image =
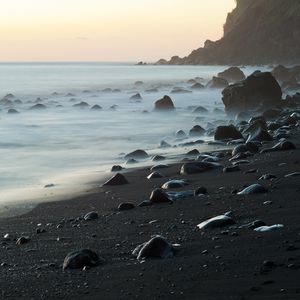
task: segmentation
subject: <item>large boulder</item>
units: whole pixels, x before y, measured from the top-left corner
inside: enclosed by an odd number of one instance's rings
[[[227,80],[219,77],[215,77],[215,76],[207,83],[206,87],[211,88],[221,89],[227,87],[229,83],[228,82]]]
[[[251,75],[244,80],[240,82],[231,85],[224,89],[222,93],[223,95],[222,99],[225,106],[226,112],[235,112],[246,111],[250,109],[254,109],[263,108],[273,107],[277,106],[281,104],[282,95],[282,91],[280,85],[270,72],[264,72],[256,71]]]
[[[165,95],[162,99],[156,101],[155,104],[155,110],[158,111],[163,111],[174,110],[175,108],[174,104],[172,100],[169,96]]]
[[[222,72],[218,73],[218,77],[222,78],[228,81],[229,82],[235,82],[244,80],[246,78],[244,73],[237,67],[230,67]]]
[[[217,140],[240,139],[244,138],[240,131],[238,131],[234,125],[230,125],[228,126],[218,126],[215,132],[214,139]]]

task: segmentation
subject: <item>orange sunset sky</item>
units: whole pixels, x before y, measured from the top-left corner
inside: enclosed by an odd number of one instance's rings
[[[169,58],[174,55],[186,56],[191,50],[202,46],[204,41],[208,38],[214,40],[222,37],[222,29],[228,12],[234,8],[235,0],[77,0],[11,0],[1,1],[0,18],[0,39],[1,43],[0,56],[0,61],[136,61],[140,60],[155,61],[162,57]]]

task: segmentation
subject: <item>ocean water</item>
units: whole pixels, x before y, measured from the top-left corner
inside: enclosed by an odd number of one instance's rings
[[[171,94],[173,87],[181,87],[190,90],[191,84],[186,83],[188,79],[195,78],[204,84],[214,75],[226,68],[226,66],[136,66],[131,63],[1,63],[0,68],[0,99],[11,93],[10,102],[0,101],[0,203],[6,203],[10,201],[29,201],[32,197],[32,191],[40,191],[40,199],[66,189],[75,190],[83,188],[98,177],[106,174],[113,163],[124,164],[124,154],[137,149],[144,149],[153,155],[158,154],[173,155],[177,153],[184,153],[187,149],[178,147],[165,149],[158,148],[160,141],[164,140],[176,146],[179,142],[173,133],[181,129],[187,132],[195,125],[200,125],[205,128],[208,122],[228,119],[226,115],[220,111],[216,113],[215,108],[222,110],[221,91],[207,88],[182,94]],[[163,114],[153,112],[154,102],[164,95],[170,95],[176,107],[176,112]],[[210,112],[203,114],[192,114],[192,106],[204,106]],[[129,98],[137,92],[141,93],[142,99],[139,103]],[[47,107],[42,110],[29,110],[37,102]],[[73,106],[83,101],[89,104],[85,109]],[[248,75],[253,72],[256,68],[248,67],[242,70]],[[103,108],[99,111],[89,109],[96,103]],[[19,114],[7,114],[10,108],[16,109]],[[54,184],[53,188],[44,189],[46,184]],[[203,140],[211,140],[210,136],[203,136]],[[154,88],[158,91],[146,92],[146,90]],[[136,86],[135,81],[141,81],[144,83]]]

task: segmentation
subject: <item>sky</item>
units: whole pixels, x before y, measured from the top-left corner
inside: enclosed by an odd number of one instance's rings
[[[0,15],[0,61],[155,61],[161,58],[169,58],[174,55],[184,56],[203,45],[206,39],[216,40],[222,36],[224,23],[227,15],[235,6],[235,0],[1,0]]]

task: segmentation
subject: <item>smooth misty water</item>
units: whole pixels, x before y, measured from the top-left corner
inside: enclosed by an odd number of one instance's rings
[[[47,63],[17,64],[0,64],[0,99],[10,92],[16,97],[12,99],[13,104],[0,104],[0,167],[0,201],[4,202],[13,199],[25,197],[23,189],[43,189],[45,184],[53,183],[62,188],[80,185],[87,181],[88,175],[99,175],[114,163],[124,163],[123,153],[142,148],[153,154],[184,152],[184,149],[172,149],[164,150],[157,148],[162,139],[175,144],[174,132],[180,129],[187,131],[194,125],[198,124],[205,127],[208,122],[226,118],[225,114],[216,114],[212,111],[217,107],[223,109],[220,90],[203,89],[189,94],[170,94],[174,86],[188,88],[192,85],[186,83],[189,78],[202,77],[202,83],[207,82],[211,77],[227,67],[220,66],[135,66],[131,64],[103,63]],[[162,114],[152,112],[154,101],[169,93],[177,107],[176,113]],[[99,104],[103,109],[99,111],[93,111],[89,108],[81,109],[72,106],[84,100],[90,105]],[[192,114],[188,106],[200,106],[204,106],[209,110],[209,114],[201,115]],[[36,103],[43,103],[48,108],[40,112],[28,109]],[[135,92],[140,92],[143,98],[140,104],[129,99]],[[13,106],[21,114],[8,114],[7,110]],[[145,94],[145,90],[154,87],[158,88],[158,92]],[[119,92],[103,92],[104,88],[120,89]],[[247,75],[256,68],[248,68],[243,70]],[[134,82],[140,80],[145,83],[141,86],[135,86]],[[201,121],[194,122],[195,116],[201,116]],[[17,105],[14,101],[19,98],[23,103]],[[110,109],[111,105],[118,105],[115,110]],[[17,196],[12,192],[21,191]],[[146,109],[149,113],[144,113]]]

